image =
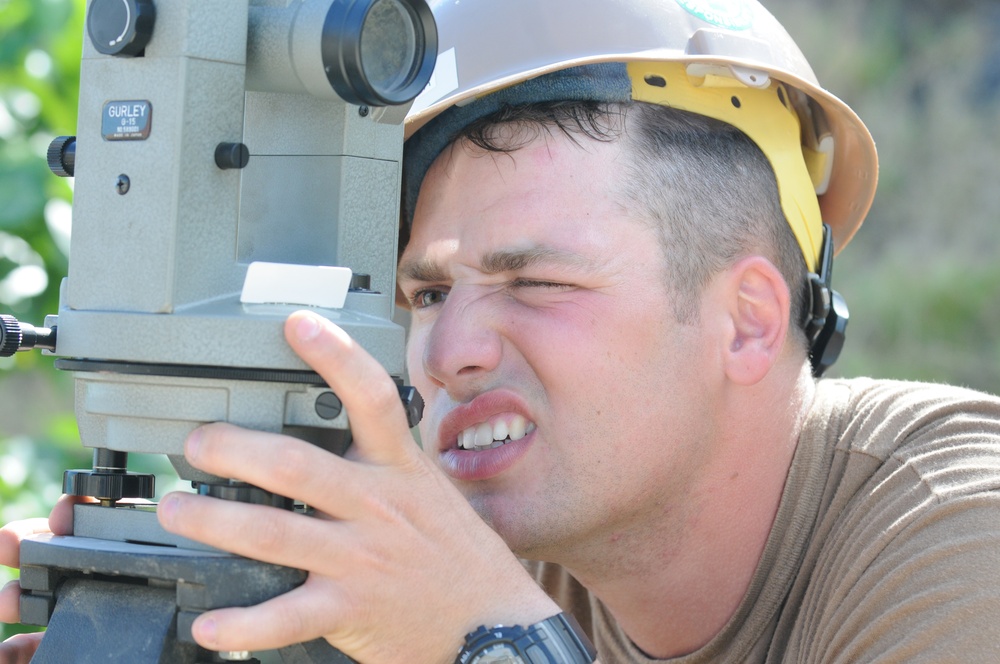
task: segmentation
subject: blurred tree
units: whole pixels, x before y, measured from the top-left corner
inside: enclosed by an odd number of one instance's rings
[[[830,375],[859,375],[955,383],[1000,394],[1000,339],[995,332],[1000,315],[1000,271],[995,266],[1000,247],[997,218],[1000,213],[1000,189],[996,185],[1000,160],[1000,134],[995,127],[1000,108],[1000,4],[995,0],[853,0],[833,3],[822,0],[762,0],[799,43],[822,84],[845,101],[858,113],[874,136],[880,155],[879,187],[872,210],[854,240],[834,264],[834,283],[846,299],[852,313],[844,353]]]
[[[57,312],[59,284],[66,271],[70,225],[71,182],[54,176],[46,167],[45,148],[54,136],[75,132],[84,0],[0,0],[0,310],[33,324],[41,324],[46,314]],[[0,361],[0,460],[0,522],[46,514],[59,494],[62,469],[89,465],[89,454],[80,445],[72,413],[69,380],[51,369],[51,359],[36,353],[22,353]],[[9,626],[2,631],[3,638],[23,629]],[[6,570],[0,570],[0,582],[10,577]]]
[[[59,281],[67,266],[71,189],[67,181],[53,176],[46,166],[44,156],[49,140],[60,133],[71,133],[75,130],[82,32],[83,0],[8,0],[0,4],[0,234],[0,301],[5,309],[39,321],[46,314],[57,310]]]

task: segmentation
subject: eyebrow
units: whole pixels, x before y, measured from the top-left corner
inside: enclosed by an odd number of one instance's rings
[[[417,260],[405,260],[400,263],[397,269],[397,281],[405,279],[420,282],[439,282],[447,280],[447,274],[440,265],[428,259],[424,258]]]
[[[508,249],[491,252],[483,256],[480,262],[480,270],[486,274],[497,274],[516,271],[540,264],[554,264],[576,269],[581,269],[591,266],[591,261],[577,254],[547,247],[532,247],[525,249]],[[449,276],[442,266],[429,259],[424,259],[403,261],[398,268],[398,278],[421,282],[430,282],[447,281]]]
[[[481,269],[484,273],[493,274],[520,270],[540,264],[552,264],[575,268],[582,268],[590,265],[590,261],[577,254],[548,247],[532,247],[527,249],[503,250],[492,252],[484,256],[481,261]]]

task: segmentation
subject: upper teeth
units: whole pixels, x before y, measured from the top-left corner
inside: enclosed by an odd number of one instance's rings
[[[507,440],[519,440],[535,429],[535,425],[519,415],[514,415],[507,418],[499,418],[494,423],[486,422],[465,429],[458,437],[458,446],[465,449],[484,449],[501,446]]]

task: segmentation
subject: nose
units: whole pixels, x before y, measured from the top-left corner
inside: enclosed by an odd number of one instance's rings
[[[435,320],[425,334],[422,356],[422,365],[426,376],[439,387],[446,389],[453,397],[460,400],[464,390],[475,389],[475,385],[499,366],[502,356],[502,337],[494,323],[495,314],[491,309],[493,299],[489,295],[453,288]]]

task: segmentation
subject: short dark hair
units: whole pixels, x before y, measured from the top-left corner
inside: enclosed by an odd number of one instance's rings
[[[504,107],[465,126],[452,141],[452,147],[462,139],[487,152],[511,153],[548,131],[557,130],[575,140],[623,141],[627,163],[619,181],[625,204],[635,206],[635,215],[650,222],[658,232],[664,256],[668,291],[673,296],[676,319],[688,323],[696,320],[700,295],[711,278],[743,257],[755,253],[765,256],[780,270],[791,292],[791,336],[805,352],[807,347],[803,327],[807,302],[807,269],[800,247],[782,211],[774,171],[761,149],[738,128],[708,117],[660,105],[639,102],[609,103],[586,101],[559,101]]]

